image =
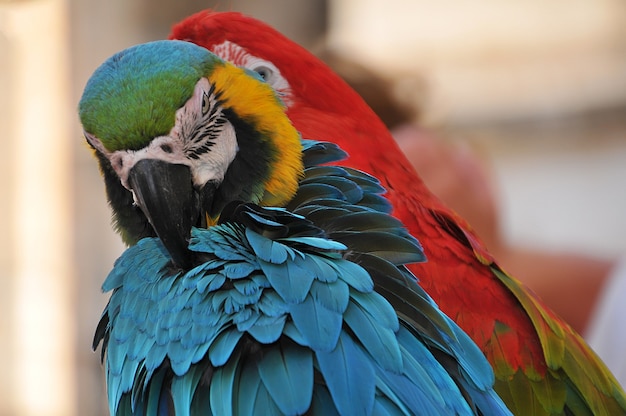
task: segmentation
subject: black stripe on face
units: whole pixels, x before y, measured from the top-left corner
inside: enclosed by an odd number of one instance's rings
[[[221,135],[223,128],[227,121],[223,111],[223,103],[220,98],[221,94],[215,90],[215,86],[211,85],[210,89],[203,98],[207,100],[208,109],[202,114],[200,119],[193,120],[193,130],[187,139],[187,156],[192,159],[197,160],[204,154],[210,151],[215,142]]]

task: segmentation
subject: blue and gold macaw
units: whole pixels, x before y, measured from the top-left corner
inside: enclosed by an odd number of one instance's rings
[[[99,162],[116,225],[129,247],[118,260],[102,287],[113,293],[97,328],[93,348],[101,343],[111,415],[171,415],[346,414],[503,415],[510,414],[492,388],[494,377],[491,367],[471,339],[438,308],[403,265],[425,260],[420,245],[389,212],[390,207],[377,180],[354,169],[324,165],[346,156],[335,144],[301,140],[271,87],[254,74],[224,62],[205,49],[183,41],[162,41],[136,46],[116,54],[96,70],[86,86],[78,108],[85,136]]]

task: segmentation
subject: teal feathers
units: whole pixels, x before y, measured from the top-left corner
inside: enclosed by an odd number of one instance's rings
[[[102,341],[111,414],[179,415],[336,414],[509,414],[491,388],[494,374],[475,344],[448,318],[443,315],[402,264],[425,260],[419,245],[388,212],[390,206],[381,195],[383,190],[374,178],[355,170],[317,165],[341,158],[343,153],[332,144],[303,141],[306,174],[294,199],[284,208],[260,207],[252,204],[230,203],[223,211],[218,225],[206,229],[194,228],[189,248],[202,260],[188,272],[173,268],[167,251],[157,238],[144,238],[122,255],[102,287],[113,292],[97,331],[94,346]]]

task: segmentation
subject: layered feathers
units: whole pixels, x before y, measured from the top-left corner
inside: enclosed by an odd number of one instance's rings
[[[391,207],[381,195],[384,190],[373,177],[352,169],[318,165],[344,156],[334,145],[305,141],[303,159],[307,167],[296,196],[282,209],[235,202],[224,208],[218,225],[205,229],[193,229],[190,248],[204,260],[189,272],[173,268],[167,252],[157,238],[144,238],[122,255],[104,284],[104,290],[113,292],[97,331],[93,345],[103,342],[111,414],[132,414],[315,414],[509,414],[492,389],[493,373],[474,343],[435,305],[403,264],[425,260],[419,243],[407,233],[400,222],[387,214]]]
[[[215,220],[224,205],[236,198],[269,205],[283,204],[295,195],[302,170],[299,134],[284,115],[284,106],[271,87],[260,81],[258,75],[227,63],[205,49],[186,42],[174,41],[156,41],[129,48],[114,55],[99,67],[88,81],[79,104],[79,113],[85,134],[97,157],[105,180],[107,196],[113,210],[115,225],[127,244],[135,244],[140,238],[155,235],[145,215],[134,203],[134,197],[120,176],[120,171],[129,170],[127,161],[149,148],[154,139],[161,137],[166,140],[165,145],[152,147],[150,157],[161,158],[193,167],[200,166],[193,174],[199,176],[208,166],[201,166],[202,158],[212,146],[219,144],[219,136],[225,124],[229,124],[237,137],[238,147],[235,157],[216,192],[219,197],[216,204],[208,209],[209,220]],[[207,122],[199,123],[184,107],[192,98],[197,84],[202,78],[207,80],[206,98],[212,96]]]
[[[273,63],[284,79],[279,90],[288,105],[288,115],[304,138],[337,142],[350,156],[342,164],[365,171],[378,178],[388,191],[387,195],[393,206],[393,212],[422,243],[428,261],[408,266],[420,278],[420,283],[450,317],[471,336],[494,367],[496,375],[496,388],[515,414],[553,415],[564,414],[623,414],[626,410],[626,401],[623,390],[599,359],[578,335],[520,283],[500,269],[468,224],[445,206],[427,190],[382,123],[355,92],[318,59],[265,24],[237,13],[201,12],[174,26],[171,37],[199,44],[244,67],[259,59]]]

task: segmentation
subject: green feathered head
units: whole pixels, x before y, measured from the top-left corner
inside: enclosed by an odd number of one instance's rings
[[[86,85],[79,107],[79,113],[84,129],[100,139],[105,148],[109,151],[128,149],[135,150],[144,147],[152,138],[168,134],[175,123],[175,112],[191,97],[195,85],[199,79],[212,71],[215,66],[224,64],[220,59],[191,43],[179,41],[159,41],[135,46],[118,53],[110,58],[96,70]]]
[[[303,170],[300,137],[285,114],[285,107],[272,88],[258,76],[224,61],[204,48],[183,41],[159,41],[132,47],[113,56],[97,69],[86,86],[78,108],[86,139],[94,149],[104,175],[109,200],[114,212],[115,222],[125,241],[131,245],[144,236],[158,235],[170,249],[185,252],[191,226],[210,226],[216,222],[224,206],[234,200],[264,205],[283,205],[294,196]],[[184,262],[180,254],[171,253],[176,263]],[[170,247],[167,242],[168,238],[177,242]]]

